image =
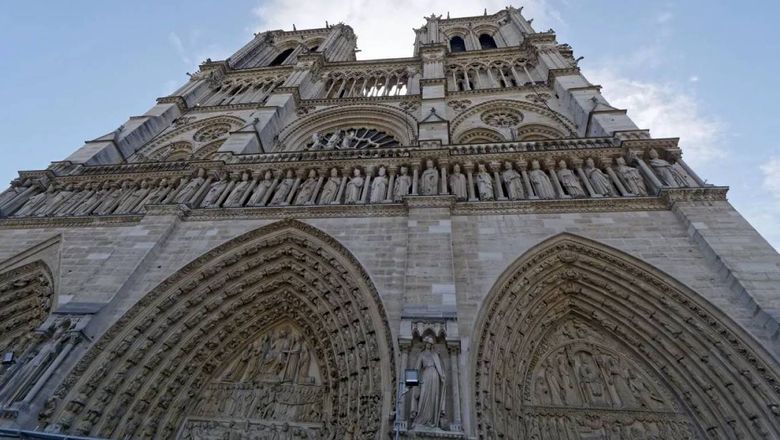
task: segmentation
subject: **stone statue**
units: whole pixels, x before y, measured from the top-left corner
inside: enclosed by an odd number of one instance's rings
[[[636,195],[643,196],[647,196],[648,193],[645,182],[639,171],[635,168],[628,166],[622,157],[618,157],[616,161],[617,165],[616,169],[619,176],[622,178],[627,190]]]
[[[431,428],[439,428],[439,422],[445,411],[445,373],[439,355],[431,349],[435,340],[430,336],[426,336],[423,340],[425,345],[423,350],[419,355],[415,367],[419,371],[421,383],[417,394],[412,400],[411,418],[414,425]]]
[[[196,177],[188,182],[186,178],[181,178],[181,184],[185,186],[175,195],[173,202],[178,204],[191,202],[192,198],[205,180],[205,170],[201,168],[196,172]]]
[[[502,173],[502,179],[506,188],[508,198],[511,200],[517,200],[526,198],[523,185],[523,180],[521,174],[514,170],[511,163],[507,161],[504,164],[504,170]]]
[[[345,195],[345,204],[356,204],[360,202],[361,196],[361,191],[364,184],[364,180],[361,176],[361,172],[359,168],[355,168],[353,172],[353,177],[349,181],[346,186]]]
[[[164,203],[166,199],[172,190],[169,183],[166,178],[161,179],[156,188],[152,190],[142,204],[142,205],[151,204],[160,204]]]
[[[262,206],[262,203],[269,189],[273,183],[273,177],[272,172],[269,170],[264,173],[263,180],[258,184],[250,198],[247,203],[247,206]]]
[[[459,164],[455,164],[453,167],[453,171],[449,178],[449,184],[451,192],[455,196],[457,201],[465,201],[468,199],[467,180],[466,176],[462,174],[461,169]]]
[[[241,176],[241,180],[235,185],[228,196],[223,203],[223,207],[239,207],[243,205],[242,201],[246,192],[249,187],[251,183],[249,179],[249,172],[243,172]]]
[[[323,149],[325,145],[323,143],[322,136],[321,138],[320,134],[315,132],[312,136],[312,144],[309,148],[310,151],[314,151]]]
[[[342,139],[341,131],[342,130],[336,130],[330,137],[327,142],[324,149],[329,150],[335,149],[340,145],[341,137]]]
[[[69,215],[78,208],[81,204],[83,202],[93,194],[93,184],[90,182],[86,182],[82,188],[76,190],[76,193],[70,198],[58,207],[54,212],[54,216],[64,216]]]
[[[18,217],[34,215],[33,214],[46,205],[47,200],[53,198],[56,190],[55,186],[53,184],[49,184],[45,191],[35,195],[30,198],[26,202],[13,216]]]
[[[145,198],[149,192],[148,182],[144,179],[140,184],[140,186],[136,185],[135,182],[131,182],[131,191],[119,205],[115,211],[117,213],[128,213],[135,212],[141,200]]]
[[[300,186],[298,193],[295,197],[293,204],[296,205],[308,205],[313,203],[312,201],[315,197],[314,191],[315,191],[318,181],[316,170],[313,169],[309,171],[308,177]]]
[[[408,168],[403,166],[400,169],[400,173],[397,177],[394,185],[393,192],[393,202],[402,202],[404,197],[409,194],[412,182],[410,177],[408,174]]]
[[[356,136],[354,131],[350,131],[345,134],[342,139],[341,144],[341,149],[351,149],[355,146],[353,144]]]
[[[31,184],[29,179],[22,180],[17,178],[12,181],[9,188],[1,193],[0,194],[0,207],[11,201],[18,196],[28,189]]]
[[[278,185],[274,194],[269,204],[271,206],[276,206],[285,204],[287,197],[293,186],[295,181],[292,170],[287,170],[285,177]]]
[[[74,210],[73,214],[78,216],[83,215],[88,215],[100,202],[106,193],[110,190],[110,186],[109,182],[105,182],[101,185],[97,182],[94,187],[94,191],[80,203],[78,207]]]
[[[540,165],[538,161],[534,160],[531,165],[532,169],[529,173],[529,179],[537,197],[541,199],[555,199],[555,191],[548,176],[544,171],[540,169]]]
[[[384,166],[381,166],[378,171],[378,175],[372,180],[371,188],[370,203],[380,203],[384,202],[387,192],[388,180],[386,176],[386,170]]]
[[[561,184],[566,193],[572,197],[585,197],[586,195],[582,187],[579,179],[573,171],[567,168],[567,164],[563,159],[559,163],[559,169],[557,172],[558,177]]]
[[[674,165],[660,158],[658,153],[655,149],[651,149],[648,153],[650,158],[650,164],[660,177],[661,182],[665,185],[673,188],[680,187],[685,187],[689,186],[687,179]]]
[[[45,216],[54,214],[59,207],[74,195],[73,184],[68,184],[62,189],[56,192],[54,196],[50,198],[46,201],[44,206],[37,210],[36,216]]]
[[[201,208],[215,208],[219,207],[219,200],[221,195],[228,185],[228,179],[220,179],[211,183],[209,190],[203,200],[201,204]]]
[[[587,158],[583,170],[590,182],[595,193],[604,196],[616,196],[618,195],[613,186],[608,176],[601,170],[595,166],[595,161],[591,158]]]
[[[493,201],[495,197],[493,180],[489,172],[488,173],[484,164],[479,164],[476,179],[477,183],[477,187],[479,194],[479,199],[482,201]]]
[[[330,176],[324,185],[318,201],[319,204],[329,204],[335,201],[341,184],[342,179],[338,175],[338,171],[335,167],[330,170]]]
[[[438,193],[439,174],[435,167],[432,160],[428,159],[426,162],[426,168],[423,172],[420,178],[420,182],[421,190],[422,195],[437,195]]]

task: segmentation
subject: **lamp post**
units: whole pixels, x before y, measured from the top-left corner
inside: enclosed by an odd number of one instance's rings
[[[421,384],[419,377],[419,371],[416,369],[405,369],[404,374],[404,379],[403,383],[404,389],[399,395],[396,401],[395,410],[395,418],[394,422],[395,428],[395,440],[400,439],[400,417],[399,410],[400,402],[411,389]]]

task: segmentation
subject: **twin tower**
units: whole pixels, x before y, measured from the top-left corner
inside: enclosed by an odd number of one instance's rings
[[[45,438],[189,439],[550,439],[767,439],[780,437],[780,345],[778,341],[780,257],[726,201],[727,188],[705,183],[684,161],[676,139],[659,139],[634,124],[623,109],[614,108],[581,73],[571,46],[557,42],[554,31],[537,32],[515,7],[491,15],[446,19],[432,14],[416,32],[410,58],[355,60],[356,35],[343,23],[320,29],[262,32],[225,61],[207,60],[173,95],[159,98],[153,108],[42,170],[22,171],[0,198],[0,438]]]

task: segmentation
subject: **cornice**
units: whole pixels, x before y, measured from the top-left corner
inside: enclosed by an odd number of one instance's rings
[[[507,94],[528,93],[533,92],[539,89],[539,87],[544,87],[543,92],[553,93],[552,90],[547,89],[549,83],[541,81],[534,85],[526,85],[511,87],[467,90],[461,91],[447,91],[447,96],[455,98],[455,97],[475,95],[486,95]]]
[[[143,219],[144,215],[109,215],[107,216],[91,216],[69,217],[34,217],[8,218],[0,219],[0,229],[21,229],[46,228],[96,227],[109,226],[127,226],[136,224]]]
[[[385,96],[379,97],[358,97],[342,98],[320,99],[301,99],[299,104],[303,105],[328,106],[333,106],[349,104],[369,104],[375,102],[392,102],[415,101],[419,101],[423,95],[417,94],[412,95]]]
[[[163,104],[167,103],[174,104],[178,107],[181,113],[186,113],[189,109],[185,100],[182,96],[171,95],[169,96],[157,98],[156,102],[159,104]]]

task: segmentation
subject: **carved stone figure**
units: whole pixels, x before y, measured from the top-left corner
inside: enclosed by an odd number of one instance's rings
[[[532,160],[531,169],[528,174],[532,186],[537,197],[541,199],[553,199],[556,197],[555,192],[549,177],[544,171],[540,169],[540,163],[536,160]]]
[[[316,196],[314,192],[316,188],[318,180],[316,170],[313,169],[309,171],[308,177],[300,186],[298,193],[295,197],[294,201],[294,205],[303,205],[312,204],[312,201]]]
[[[559,168],[557,172],[558,178],[565,192],[572,197],[585,197],[586,194],[581,184],[579,179],[574,172],[568,168],[565,161],[561,160],[559,163]]]
[[[339,188],[341,184],[341,177],[338,176],[338,171],[335,167],[330,170],[330,175],[328,179],[323,186],[319,199],[318,204],[329,204],[335,201],[336,197],[337,197]]]
[[[108,182],[105,182],[101,185],[97,183],[93,186],[93,191],[84,198],[73,211],[73,215],[87,215],[99,204],[103,197],[109,190],[110,186]]]
[[[455,196],[457,201],[464,201],[468,199],[467,178],[462,172],[459,164],[455,164],[453,167],[453,173],[448,177],[449,185],[451,193]]]
[[[341,131],[342,130],[336,130],[330,137],[327,142],[324,149],[328,150],[337,149],[340,144],[342,136]]]
[[[197,191],[205,181],[205,171],[203,168],[199,168],[194,178],[188,182],[186,178],[181,178],[181,185],[185,186],[175,195],[173,202],[176,203],[189,203]]]
[[[269,189],[273,184],[273,173],[269,170],[264,173],[263,179],[259,182],[252,195],[247,202],[247,206],[262,206],[262,203]]]
[[[371,188],[370,203],[380,203],[384,202],[386,195],[387,191],[388,179],[386,176],[386,170],[383,166],[379,168],[378,174],[373,180],[371,184]]]
[[[350,149],[352,149],[355,145],[354,146],[354,141],[356,136],[354,131],[346,132],[342,139],[341,144],[341,149],[345,150]]]
[[[18,210],[14,214],[15,217],[29,216],[33,214],[44,206],[48,200],[54,197],[56,189],[53,184],[49,184],[46,191],[40,193],[33,196]]]
[[[224,207],[238,207],[242,206],[242,201],[246,192],[249,187],[251,183],[249,179],[249,173],[243,172],[241,176],[241,180],[235,185],[228,196],[225,200],[223,204]]]
[[[434,166],[434,162],[430,159],[426,161],[426,168],[423,172],[420,178],[420,182],[422,195],[434,195],[438,194],[439,173]]]
[[[504,164],[504,170],[502,173],[502,179],[506,188],[508,198],[511,200],[517,200],[525,198],[525,192],[523,186],[523,180],[521,174],[514,170],[511,163],[507,161]]]
[[[616,160],[617,165],[616,169],[618,174],[623,180],[624,185],[628,191],[636,195],[643,196],[647,196],[648,193],[644,179],[636,168],[628,166],[622,157],[618,157]]]
[[[152,204],[160,204],[164,203],[166,199],[172,190],[172,189],[167,179],[163,178],[157,185],[150,193],[141,205]]]
[[[110,190],[105,193],[101,201],[92,212],[92,214],[99,215],[106,215],[111,214],[119,202],[124,192],[117,183],[111,183]]]
[[[132,192],[122,200],[122,201],[114,212],[123,214],[127,213],[136,212],[140,203],[147,195],[149,191],[148,181],[143,179],[138,187],[133,181],[131,184],[131,188]]]
[[[0,207],[9,202],[19,195],[23,193],[30,185],[29,179],[25,179],[23,182],[21,179],[14,179],[11,183],[9,188],[1,193],[0,194]]]
[[[664,185],[675,188],[678,187],[685,187],[689,186],[687,179],[676,167],[667,161],[660,158],[658,153],[655,149],[651,149],[648,153],[650,159],[649,163],[659,176]]]
[[[285,178],[280,181],[272,198],[269,204],[271,206],[277,206],[285,204],[288,196],[293,186],[295,181],[292,169],[286,172]]]
[[[48,199],[42,207],[36,211],[36,216],[44,216],[51,215],[64,203],[73,196],[74,193],[72,184],[68,184],[63,188],[56,192],[54,196]]]
[[[312,136],[312,144],[309,148],[309,150],[314,151],[324,149],[325,145],[320,134],[315,132]]]
[[[79,207],[82,202],[92,194],[93,183],[87,182],[81,187],[76,189],[74,194],[54,211],[53,215],[58,216],[65,216],[70,214]]]
[[[201,208],[217,208],[219,205],[219,200],[221,195],[228,185],[228,179],[220,179],[211,183],[209,190],[206,194],[201,204]]]
[[[492,177],[486,169],[485,164],[479,164],[476,179],[477,187],[479,195],[479,199],[482,201],[491,201],[495,199],[494,186]]]
[[[346,186],[345,195],[345,204],[356,204],[360,202],[362,188],[365,183],[361,173],[360,169],[356,168],[353,171],[353,177],[349,181]]]
[[[419,426],[431,428],[439,428],[440,418],[445,414],[445,372],[438,354],[432,350],[434,341],[432,337],[426,336],[423,341],[425,345],[423,351],[419,354],[415,366],[420,375],[420,382],[419,391],[413,400],[411,418],[415,427]]]
[[[399,202],[403,201],[403,198],[409,194],[412,183],[411,178],[408,174],[408,168],[403,166],[402,166],[396,179],[394,184],[393,193],[393,202]]]
[[[613,186],[608,176],[601,170],[595,166],[595,161],[591,158],[587,158],[583,170],[590,182],[593,189],[596,194],[604,196],[616,196],[618,195]]]

